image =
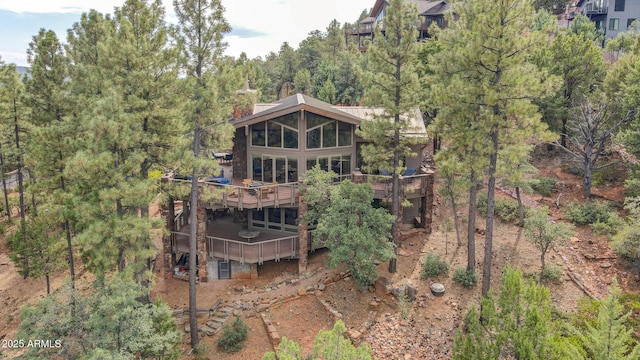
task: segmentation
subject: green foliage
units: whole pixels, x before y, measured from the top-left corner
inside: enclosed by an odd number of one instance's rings
[[[547,197],[552,195],[555,190],[556,182],[557,184],[557,179],[553,178],[545,177],[542,177],[535,179],[537,181],[532,182],[531,186],[533,190],[542,195]]]
[[[509,198],[504,198],[500,197],[495,199],[495,207],[494,211],[496,216],[500,218],[503,222],[508,223],[513,223],[518,219],[519,215],[519,209],[517,201],[513,199]],[[476,208],[481,215],[486,217],[487,213],[487,197],[486,193],[479,193],[477,199]],[[525,208],[525,217],[528,210]]]
[[[482,300],[482,313],[478,314],[473,307],[466,316],[464,332],[458,332],[454,338],[453,359],[496,359],[512,357],[518,359],[544,359],[550,355],[550,346],[551,302],[548,289],[531,281],[527,282],[523,279],[522,272],[505,267],[501,281],[502,285],[497,301],[491,294]]]
[[[376,209],[372,207],[373,191],[370,184],[355,184],[347,180],[331,188],[330,203],[325,212],[320,216],[314,236],[324,239],[326,247],[330,249],[328,264],[333,267],[344,261],[353,276],[355,282],[362,288],[374,282],[377,277],[376,261],[387,261],[394,257],[394,245],[389,241],[391,226],[395,218],[382,209]]]
[[[423,261],[423,269],[421,273],[421,279],[431,279],[435,278],[440,275],[447,273],[449,269],[449,265],[445,261],[441,260],[440,256],[429,252],[425,257]]]
[[[36,278],[50,275],[61,269],[65,264],[66,255],[65,250],[65,245],[62,241],[61,233],[55,218],[48,211],[51,209],[46,207],[40,207],[41,212],[40,216],[33,216],[28,218],[25,225],[26,231],[26,240],[25,242],[19,230],[16,231],[7,238],[9,247],[12,251],[9,255],[20,273],[24,275],[24,260],[28,259],[28,272],[29,276]],[[49,284],[47,280],[47,290],[49,290]]]
[[[21,321],[18,336],[24,339],[52,339],[61,340],[62,348],[29,348],[23,357],[27,359],[55,358],[60,357],[68,359],[115,358],[149,358],[178,359],[181,338],[169,308],[158,300],[154,303],[148,303],[138,300],[148,296],[148,290],[120,275],[116,275],[107,283],[95,284],[91,293],[82,295],[66,287],[55,295],[47,297],[34,306],[25,306],[21,313]]]
[[[223,326],[223,331],[221,335],[218,340],[218,346],[222,348],[227,352],[236,352],[242,349],[243,345],[243,341],[246,340],[248,333],[248,328],[246,324],[242,321],[240,317],[236,317],[231,327],[227,325]]]
[[[331,188],[330,184],[337,175],[334,171],[323,171],[317,163],[313,168],[302,174],[299,184],[299,191],[303,194],[304,200],[308,208],[304,213],[301,221],[308,226],[312,227],[316,227],[320,218],[327,210],[330,205],[331,195]]]
[[[477,273],[473,270],[469,271],[464,267],[459,267],[454,270],[454,280],[463,286],[469,288],[473,286],[478,280]]]
[[[573,234],[571,226],[562,222],[553,223],[549,215],[549,210],[546,206],[531,211],[525,222],[525,232],[528,239],[537,249],[541,251],[541,266],[542,268],[541,279],[544,278],[545,260],[545,256],[548,250],[556,244],[559,239],[568,240]]]
[[[611,211],[606,221],[597,221],[594,223],[590,224],[590,226],[595,233],[599,235],[614,235],[618,233],[622,229],[626,226],[625,220],[614,211]]]
[[[563,269],[558,267],[552,266],[546,266],[542,269],[541,276],[541,280],[543,281],[547,281],[558,282],[562,277],[563,273]]]
[[[356,348],[349,339],[345,338],[344,335],[346,328],[342,321],[338,320],[334,325],[332,330],[320,331],[314,341],[314,357],[317,359],[348,360],[346,359],[361,360],[372,360],[371,350],[365,342]]]
[[[304,356],[302,348],[295,342],[284,337],[278,346],[277,352],[268,352],[262,358],[262,360],[321,360],[372,360],[371,350],[365,342],[356,348],[350,340],[344,337],[346,327],[342,321],[338,320],[334,325],[333,329],[329,331],[320,331],[316,336],[314,343],[313,355]]]
[[[590,201],[582,203],[577,203],[573,202],[566,205],[565,216],[573,223],[576,225],[580,225],[593,224],[599,222],[607,222],[609,217],[612,213],[610,206],[607,202],[599,201]]]
[[[640,346],[633,336],[634,329],[628,327],[627,322],[632,313],[626,312],[624,307],[619,301],[621,291],[616,281],[614,282],[606,299],[601,300],[597,313],[597,317],[593,323],[585,322],[583,328],[578,328],[569,324],[568,331],[580,341],[574,342],[567,342],[564,347],[565,355],[573,359],[640,359]]]

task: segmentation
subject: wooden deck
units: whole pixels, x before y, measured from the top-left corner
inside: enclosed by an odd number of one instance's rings
[[[232,218],[228,217],[219,220],[215,220],[207,226],[206,247],[208,256],[229,260],[233,260],[243,263],[254,263],[261,264],[265,261],[297,258],[299,254],[299,238],[297,234],[292,233],[258,230],[260,234],[250,241],[242,238],[238,234],[243,228],[242,224],[232,222]],[[179,231],[172,232],[172,248],[174,253],[181,252],[189,252],[189,238],[190,230],[188,224],[183,224]]]
[[[252,209],[261,209],[265,207],[296,206],[298,202],[298,182],[279,184],[267,184],[249,188],[244,185],[240,179],[232,179],[231,184],[219,184],[200,179],[201,184],[208,187],[215,194],[209,204],[220,205],[225,208]],[[374,190],[374,199],[389,200],[392,194],[392,176],[370,175],[362,174],[358,179],[356,175],[341,176],[336,183],[346,179],[370,183]],[[411,199],[424,196],[426,188],[426,177],[434,175],[430,174],[419,174],[400,178],[405,198]],[[165,181],[191,183],[187,180],[181,180],[165,177]]]

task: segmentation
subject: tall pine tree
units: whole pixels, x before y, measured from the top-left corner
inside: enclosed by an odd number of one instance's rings
[[[384,108],[382,113],[376,115],[373,121],[362,123],[361,135],[371,143],[363,148],[363,157],[370,169],[383,169],[392,173],[392,201],[391,212],[396,218],[392,228],[392,242],[398,246],[402,217],[401,212],[400,183],[399,178],[403,168],[401,158],[412,155],[410,145],[412,139],[401,137],[402,132],[410,132],[411,126],[407,118],[418,108],[420,101],[420,85],[416,70],[418,49],[419,45],[416,41],[418,33],[416,27],[417,11],[414,6],[407,4],[401,0],[391,0],[386,9],[384,35],[379,26],[375,30],[374,42],[368,47],[366,56],[368,65],[363,77],[365,105]],[[396,270],[396,258],[389,261],[389,271],[393,274]],[[386,156],[380,154],[392,154]]]
[[[230,94],[239,88],[241,81],[221,58],[226,45],[222,36],[232,30],[224,17],[224,8],[219,0],[174,0],[174,6],[178,19],[178,43],[180,44],[182,69],[186,75],[183,84],[185,100],[184,117],[192,137],[192,149],[182,161],[182,166],[189,168],[192,177],[190,196],[191,211],[189,221],[190,226],[189,253],[189,295],[190,325],[192,329],[197,329],[196,314],[196,276],[198,225],[197,210],[200,198],[198,184],[198,178],[207,170],[216,169],[216,164],[211,162],[210,155],[212,150],[229,147],[233,128],[226,120],[230,117],[231,111]],[[198,345],[198,331],[191,331],[191,346],[195,349]]]
[[[437,115],[436,122],[444,123],[435,126],[458,128],[469,127],[469,119],[473,118],[471,125],[473,131],[466,130],[451,141],[452,152],[468,164],[480,162],[480,167],[474,166],[474,176],[484,172],[488,180],[486,235],[483,272],[482,295],[487,296],[490,288],[495,189],[499,157],[524,144],[531,149],[537,140],[552,140],[545,125],[541,122],[537,107],[530,100],[542,95],[547,86],[537,67],[531,63],[533,51],[547,41],[547,35],[533,28],[535,14],[530,0],[469,0],[456,6],[454,11],[460,18],[451,23],[451,27],[439,33],[438,38],[444,45],[438,56],[437,72],[450,74],[451,80],[441,88],[440,99],[448,99],[447,104],[460,103],[445,116],[443,110]],[[515,159],[511,158],[509,163],[520,163]],[[519,149],[516,154],[527,154]],[[478,182],[472,180],[472,189]]]

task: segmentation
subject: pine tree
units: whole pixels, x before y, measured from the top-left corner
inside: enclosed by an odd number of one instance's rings
[[[549,249],[555,245],[559,239],[566,240],[573,235],[570,226],[562,222],[553,223],[549,216],[549,210],[546,206],[537,209],[533,209],[525,221],[525,232],[529,240],[537,249],[541,251],[541,274],[540,279],[542,279],[546,265],[545,262],[545,256]]]
[[[3,125],[11,128],[13,133],[13,147],[15,151],[17,174],[18,179],[19,207],[20,220],[19,229],[20,238],[23,243],[23,246],[27,246],[26,211],[24,198],[25,190],[23,175],[25,171],[24,162],[24,136],[25,127],[24,123],[27,116],[28,110],[22,100],[24,92],[24,85],[20,79],[14,64],[5,65],[0,58],[0,101],[0,106]],[[22,272],[25,279],[29,276],[29,257],[23,257],[22,262]]]
[[[362,124],[361,136],[372,143],[363,147],[363,159],[370,169],[384,169],[392,173],[392,201],[391,212],[396,218],[392,228],[392,243],[398,245],[401,223],[400,174],[403,170],[402,157],[412,155],[409,144],[417,139],[401,138],[401,133],[409,131],[411,126],[405,117],[417,109],[420,103],[420,85],[416,70],[418,49],[416,24],[417,12],[414,6],[407,4],[401,0],[391,0],[386,9],[385,22],[385,34],[378,26],[375,30],[374,42],[367,49],[366,55],[368,67],[365,71],[363,80],[365,105],[383,107],[383,112],[372,120]],[[393,274],[396,270],[396,258],[389,261],[389,271]],[[380,156],[391,152],[392,156]]]
[[[482,309],[480,315],[473,307],[465,317],[466,330],[455,335],[455,342],[453,350],[453,359],[495,359],[504,358],[527,359],[545,359],[551,356],[550,336],[551,332],[551,301],[548,289],[531,281],[527,282],[523,279],[521,271],[506,267],[502,277],[502,286],[497,300],[490,294],[482,300]]]
[[[72,233],[68,204],[65,200],[67,195],[68,181],[64,174],[66,163],[79,147],[74,140],[78,130],[70,115],[71,111],[69,89],[69,58],[65,55],[62,45],[53,31],[42,29],[33,39],[27,52],[31,76],[25,79],[26,94],[25,102],[32,109],[28,120],[32,126],[28,144],[30,158],[34,165],[34,171],[39,179],[34,190],[44,195],[52,204],[45,205],[50,212],[56,209],[56,213],[48,213],[47,217],[58,218],[60,222],[58,226],[65,234],[67,251],[67,260],[69,265],[71,286],[75,290],[75,269],[73,256]],[[59,206],[55,204],[65,204],[65,206]]]
[[[189,220],[190,228],[190,254],[189,263],[194,268],[189,274],[189,296],[190,324],[192,329],[197,329],[196,314],[196,276],[195,271],[198,231],[196,210],[199,203],[198,177],[207,169],[215,169],[217,165],[210,160],[209,154],[216,148],[224,148],[229,146],[230,135],[233,131],[231,125],[226,122],[232,110],[229,102],[231,91],[239,89],[240,79],[221,59],[226,44],[223,40],[223,35],[231,30],[224,16],[224,8],[219,0],[174,0],[174,6],[179,22],[178,37],[182,57],[181,62],[187,78],[183,82],[185,98],[185,120],[193,137],[191,154],[184,159],[183,166],[190,167],[192,176],[190,198],[192,209]],[[191,346],[195,349],[198,345],[197,331],[191,331]]]
[[[438,34],[438,41],[443,42],[443,49],[438,54],[438,63],[434,65],[437,73],[446,73],[452,78],[438,90],[442,104],[438,108],[442,110],[445,104],[459,103],[447,112],[440,111],[435,121],[448,124],[435,124],[436,128],[467,128],[451,140],[452,153],[465,160],[465,164],[473,164],[471,188],[473,194],[480,174],[485,173],[488,180],[488,193],[482,295],[487,296],[490,287],[495,190],[499,155],[510,151],[513,146],[525,144],[530,150],[536,141],[552,140],[540,118],[537,107],[533,105],[531,99],[541,96],[546,89],[547,85],[536,66],[531,63],[533,51],[547,40],[546,34],[533,29],[535,13],[530,0],[501,1],[485,0],[469,0],[456,6],[454,11],[460,18]],[[470,203],[474,202],[472,193]]]
[[[609,289],[609,296],[601,302],[596,323],[593,325],[586,323],[587,331],[581,331],[572,326],[569,326],[571,333],[580,339],[580,347],[575,344],[567,341],[564,347],[566,352],[565,356],[569,359],[577,359],[612,360],[624,359],[635,360],[640,359],[640,345],[633,336],[633,329],[625,327],[625,320],[632,314],[624,312],[624,307],[619,301],[621,291],[616,280]]]
[[[394,257],[394,247],[389,241],[389,234],[394,218],[383,209],[376,209],[372,207],[373,197],[373,190],[370,184],[355,184],[347,179],[332,189],[329,205],[326,210],[319,218],[315,236],[321,239],[330,251],[328,263],[333,267],[344,261],[351,272],[355,282],[363,289],[374,282],[377,277],[376,265],[375,261],[386,261]]]

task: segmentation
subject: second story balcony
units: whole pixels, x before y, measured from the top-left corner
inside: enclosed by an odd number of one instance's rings
[[[299,191],[298,193],[299,182],[293,182],[280,184],[259,182],[248,179],[231,179],[229,183],[222,184],[212,178],[199,180],[200,184],[211,190],[213,195],[210,204],[220,205],[224,208],[251,209],[261,209],[265,207],[293,206],[298,205]],[[373,175],[354,172],[349,175],[339,175],[334,180],[334,185],[347,179],[357,183],[370,183],[374,192],[374,199],[385,201],[391,201],[393,181],[391,175]],[[426,179],[433,174],[430,170],[425,173],[405,175],[400,175],[400,185],[405,198],[419,198],[423,195],[427,186]],[[191,180],[177,179],[171,174],[163,175],[163,181],[189,186]]]

